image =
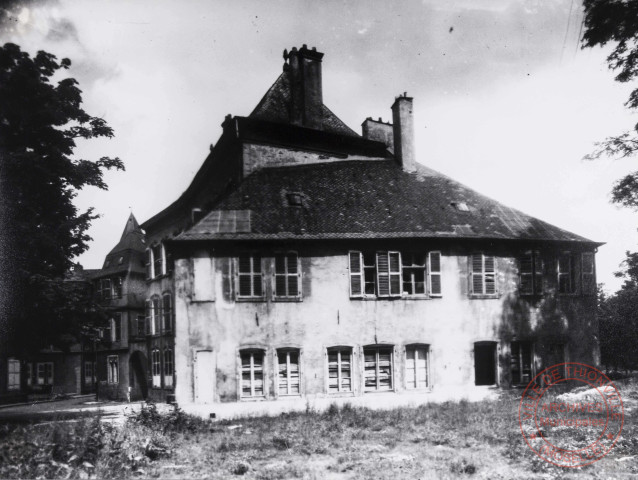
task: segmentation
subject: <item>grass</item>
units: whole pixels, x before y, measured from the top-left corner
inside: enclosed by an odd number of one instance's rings
[[[591,466],[578,469],[566,469],[554,466],[536,457],[523,441],[518,424],[518,404],[520,392],[504,392],[498,401],[444,403],[382,411],[333,405],[325,412],[308,411],[265,417],[213,422],[192,417],[178,410],[162,416],[152,404],[129,419],[124,427],[115,427],[101,421],[99,417],[41,425],[0,425],[0,478],[246,478],[262,480],[292,478],[314,479],[487,478],[615,478],[635,476],[638,472],[638,428],[633,408],[638,402],[638,385],[633,381],[619,387],[627,408],[622,439],[607,457]]]

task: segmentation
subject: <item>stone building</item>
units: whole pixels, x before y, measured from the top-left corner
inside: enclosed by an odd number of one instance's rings
[[[284,70],[249,116],[226,116],[221,137],[181,198],[143,224],[147,242],[147,316],[153,333],[148,348],[152,350],[155,394],[160,399],[174,393],[178,403],[235,402],[293,397],[352,396],[385,391],[424,391],[462,385],[524,386],[542,367],[569,360],[598,364],[594,254],[599,244],[500,204],[419,163],[414,150],[413,101],[405,94],[394,99],[391,124],[366,118],[361,137],[342,122],[322,103],[322,53],[304,46],[285,53]]]

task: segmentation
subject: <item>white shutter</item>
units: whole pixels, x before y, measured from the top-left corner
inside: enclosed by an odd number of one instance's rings
[[[363,264],[362,253],[358,251],[351,251],[349,254],[349,266],[350,288],[350,297],[363,297]]]
[[[428,264],[429,286],[429,292],[430,296],[440,297],[442,295],[441,274],[441,256],[440,252],[430,252],[428,255]]]
[[[594,253],[590,252],[583,252],[581,258],[582,280],[582,294],[592,294],[596,293],[595,274],[595,268]]]
[[[470,257],[471,279],[471,293],[475,295],[480,295],[484,294],[483,283],[483,258],[482,254],[475,254]]]
[[[390,268],[388,254],[387,252],[377,252],[376,256],[377,278],[377,284],[378,288],[377,295],[379,297],[390,297]]]
[[[401,258],[399,252],[388,252],[389,278],[389,292],[390,296],[401,296],[402,290],[402,277]]]
[[[488,295],[496,294],[496,261],[494,256],[484,256],[484,276],[485,288],[484,293]]]

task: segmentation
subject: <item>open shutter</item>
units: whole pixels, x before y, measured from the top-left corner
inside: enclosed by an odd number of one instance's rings
[[[351,251],[349,254],[349,265],[350,287],[350,297],[363,297],[363,274],[362,253],[358,251]]]
[[[537,295],[543,295],[543,262],[539,252],[534,252],[534,293]]]
[[[402,277],[401,258],[399,252],[388,252],[389,268],[389,278],[390,296],[400,296],[402,289]]]
[[[430,252],[428,256],[428,272],[429,276],[430,296],[437,296],[437,297],[442,295],[441,278],[441,256],[440,252]]]
[[[483,285],[483,258],[482,254],[475,254],[471,256],[471,293],[475,295],[480,295],[484,294]]]
[[[527,252],[521,257],[520,264],[520,284],[519,291],[520,295],[534,295],[534,257],[532,252]]]
[[[582,275],[582,294],[593,294],[596,292],[595,277],[595,270],[594,253],[590,252],[582,253],[581,261]]]
[[[491,295],[496,293],[496,262],[495,257],[491,256],[484,256],[484,268],[485,294]]]
[[[388,252],[377,252],[376,257],[377,273],[378,297],[390,297],[390,269],[388,256]]]
[[[146,250],[146,279],[150,279],[153,278],[153,259],[152,250],[148,247]]]

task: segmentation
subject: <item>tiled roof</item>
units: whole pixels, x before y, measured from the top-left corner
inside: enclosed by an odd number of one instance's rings
[[[144,262],[144,257],[146,248],[144,232],[139,225],[132,212],[128,219],[119,242],[106,256],[103,267],[96,276],[103,276],[115,273],[128,271],[142,273],[145,271]]]
[[[437,172],[419,165],[416,173],[406,173],[393,160],[377,161],[344,161],[332,163],[263,169],[250,175],[232,192],[214,206],[214,210],[189,230],[178,236],[177,240],[235,239],[268,239],[379,238],[424,238],[433,237],[511,239],[593,242],[503,205]],[[250,210],[251,232],[224,233],[215,229],[220,210]],[[301,206],[290,205],[301,202]]]
[[[269,89],[250,115],[248,117],[257,119],[280,123],[290,123],[290,84],[287,72],[283,72]],[[351,129],[323,104],[322,107],[322,130],[348,136],[360,136]]]

